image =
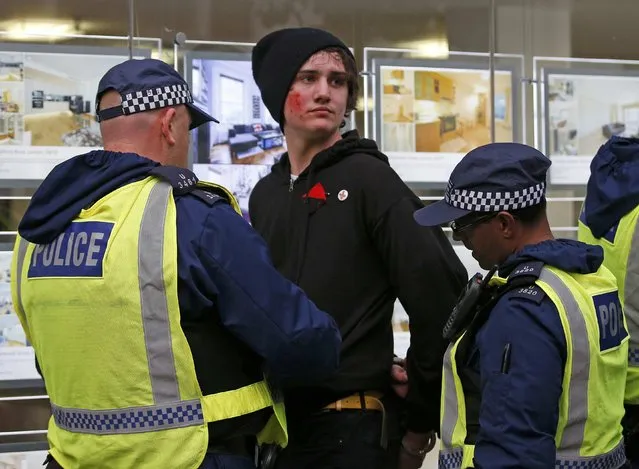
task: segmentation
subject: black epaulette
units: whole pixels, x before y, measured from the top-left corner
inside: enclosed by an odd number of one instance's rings
[[[174,166],[163,165],[155,167],[151,170],[150,174],[158,177],[170,183],[173,189],[174,196],[190,194],[198,198],[210,206],[212,206],[219,202],[228,202],[225,198],[214,192],[208,190],[204,187],[198,185],[199,180],[195,174],[191,170]]]
[[[173,188],[173,195],[183,195],[193,191],[196,187],[198,180],[197,176],[189,169],[172,166],[159,165],[151,170],[150,174],[158,177],[170,183]]]
[[[540,304],[546,295],[545,293],[535,282],[539,277],[544,266],[544,263],[540,261],[532,261],[523,263],[517,266],[509,276],[503,294],[508,293],[508,298],[513,299],[515,298],[528,300]]]
[[[191,191],[191,194],[197,197],[207,204],[207,205],[212,206],[219,202],[224,202],[229,203],[226,199],[215,193],[199,187]]]

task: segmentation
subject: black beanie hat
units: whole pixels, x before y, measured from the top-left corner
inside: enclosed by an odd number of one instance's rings
[[[286,28],[272,32],[265,36],[257,43],[252,52],[252,70],[254,79],[259,88],[265,105],[274,119],[281,124],[283,120],[283,108],[290,87],[301,66],[316,52],[333,47],[341,48],[354,58],[350,50],[339,38],[324,30],[312,28]]]

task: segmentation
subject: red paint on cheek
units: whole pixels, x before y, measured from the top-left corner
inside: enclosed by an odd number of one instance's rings
[[[300,93],[297,91],[293,91],[289,93],[287,100],[286,105],[289,111],[294,114],[302,114],[302,101]]]

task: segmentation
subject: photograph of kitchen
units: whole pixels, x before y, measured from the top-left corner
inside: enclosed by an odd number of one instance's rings
[[[612,136],[639,137],[639,76],[594,76],[567,74],[549,74],[547,79],[548,87],[547,113],[548,117],[548,154],[553,155],[580,156],[593,157],[599,148]]]
[[[393,67],[383,66],[381,70],[381,115],[382,125],[381,140],[382,150],[388,152],[429,153],[465,153],[491,141],[490,128],[492,119],[490,105],[490,79],[488,71],[477,70],[412,67]],[[495,71],[495,112],[496,124],[495,135],[496,141],[513,141],[513,129],[512,74],[507,71]]]
[[[77,54],[37,53],[0,53],[0,142],[26,146],[98,147],[102,145],[98,124],[95,120],[94,102],[99,79],[111,67],[127,59],[123,56]]]
[[[227,188],[235,197],[238,201],[242,212],[242,216],[249,222],[248,204],[251,193],[258,181],[270,172],[271,167],[267,165],[242,165],[220,164],[193,164],[193,171],[200,180],[219,184]]]
[[[22,58],[22,54],[0,53],[0,145],[14,144],[18,144],[22,142],[23,122],[22,115],[24,104],[24,68]]]
[[[274,120],[262,102],[261,95],[252,75],[250,60],[210,60],[197,58],[192,60],[191,78],[193,95],[195,104],[219,120],[220,124],[212,123],[199,127],[193,134],[192,140],[195,164],[206,164],[273,165],[286,150],[285,138],[278,124]]]

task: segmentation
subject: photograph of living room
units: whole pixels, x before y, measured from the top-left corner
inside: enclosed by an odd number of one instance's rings
[[[435,69],[412,67],[382,67],[381,93],[382,105],[382,149],[387,152],[432,153],[465,153],[491,141],[490,77],[488,71],[460,69]],[[495,116],[496,120],[495,141],[513,141],[512,74],[507,71],[495,71]]]
[[[273,165],[286,150],[285,139],[279,125],[274,120],[262,102],[259,90],[253,79],[250,60],[218,60],[192,59],[192,87],[195,104],[219,120],[220,124],[211,123],[197,129],[193,138],[193,144],[196,164],[248,164]]]
[[[241,165],[219,164],[193,164],[193,170],[199,180],[220,184],[227,188],[235,197],[238,201],[244,218],[250,222],[248,210],[248,204],[249,198],[253,189],[259,180],[268,174],[270,170],[270,166],[266,165]]]
[[[607,76],[587,76],[550,74],[548,78],[548,102],[547,109],[549,134],[547,139],[550,155],[584,156],[593,157],[599,148],[612,136],[639,137],[639,77]]]

